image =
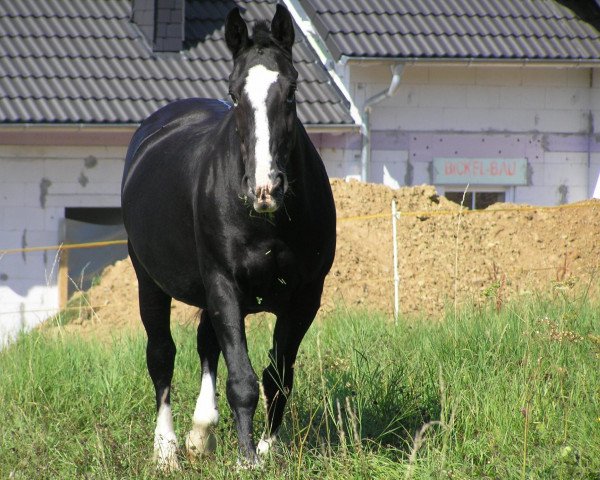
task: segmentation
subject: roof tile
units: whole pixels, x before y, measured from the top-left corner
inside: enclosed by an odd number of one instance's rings
[[[312,19],[318,31],[325,34],[328,47],[335,56],[362,57],[408,57],[567,60],[600,60],[600,33],[595,27],[556,0],[329,0],[300,0],[307,12],[316,12]],[[600,6],[593,2],[588,2],[597,9],[596,16],[600,20]]]
[[[177,98],[194,97],[224,98],[227,93],[227,81],[232,64],[229,51],[224,42],[224,20],[232,4],[231,0],[197,0],[186,3],[186,40],[188,48],[181,53],[167,54],[154,54],[130,19],[130,0],[7,0],[0,3],[0,122],[125,123],[139,122],[159,107]],[[328,83],[329,76],[298,29],[294,57],[301,80],[298,110],[301,120],[308,124],[353,124],[341,93]],[[237,0],[243,15],[250,25],[261,19],[269,19],[273,14],[276,0]]]

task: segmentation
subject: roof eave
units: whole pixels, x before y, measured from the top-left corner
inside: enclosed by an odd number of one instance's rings
[[[372,56],[352,56],[342,55],[339,61],[343,64],[353,63],[358,64],[362,63],[385,62],[403,63],[408,65],[462,66],[501,67],[499,66],[522,67],[527,66],[531,67],[572,68],[600,68],[600,59],[534,59],[522,58],[518,59],[506,58],[454,57],[450,58],[446,57],[394,57],[384,56],[378,57]]]
[[[335,134],[352,133],[356,133],[360,131],[360,126],[356,124],[305,124],[304,127],[307,132],[313,134],[320,133]]]

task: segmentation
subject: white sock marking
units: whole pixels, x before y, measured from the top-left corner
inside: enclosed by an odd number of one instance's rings
[[[160,468],[166,470],[174,470],[179,468],[176,454],[177,448],[177,440],[174,429],[172,417],[171,409],[169,404],[163,403],[160,407],[158,412],[154,443],[154,450],[155,460]]]
[[[244,88],[254,112],[256,145],[255,146],[255,184],[257,188],[270,185],[269,175],[273,161],[270,151],[270,132],[267,111],[266,101],[269,90],[271,86],[278,78],[278,72],[270,70],[262,65],[257,65],[249,69]]]
[[[213,453],[216,448],[216,439],[212,431],[212,427],[217,425],[219,416],[216,399],[216,380],[214,375],[207,371],[204,371],[202,376],[200,392],[196,403],[196,407],[193,416],[193,426],[186,439],[186,449],[190,459],[195,459],[201,455]]]
[[[200,392],[197,400],[193,418],[194,425],[203,425],[201,426],[215,425],[218,423],[219,415],[216,400],[216,381],[214,375],[207,371],[205,371],[202,376]]]
[[[267,454],[270,451],[277,439],[277,438],[276,434],[266,438],[261,438],[257,446],[257,453],[262,456]]]

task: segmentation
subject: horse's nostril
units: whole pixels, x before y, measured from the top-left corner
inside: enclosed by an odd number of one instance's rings
[[[287,182],[286,177],[284,173],[278,173],[275,178],[272,187],[271,191],[274,191],[279,188],[283,188],[284,194],[287,189]]]

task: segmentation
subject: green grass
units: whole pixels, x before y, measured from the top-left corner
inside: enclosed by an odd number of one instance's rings
[[[467,310],[436,323],[402,319],[397,327],[379,315],[342,309],[316,323],[304,340],[297,363],[295,389],[288,407],[279,447],[258,470],[238,471],[234,428],[224,394],[225,372],[221,365],[219,386],[221,417],[218,433],[219,444],[215,457],[192,466],[182,457],[183,470],[170,478],[255,478],[348,479],[395,478],[600,479],[600,305],[561,297],[539,299],[505,305],[499,313],[492,307]],[[153,390],[144,365],[144,336],[117,338],[110,344],[33,331],[0,353],[0,478],[160,478],[150,463],[154,422]],[[173,395],[174,420],[181,444],[189,426],[199,383],[199,371],[194,342],[195,332],[183,326],[174,331],[178,350]],[[266,365],[273,320],[266,318],[254,321],[248,329],[251,358],[258,373]],[[256,436],[261,433],[265,411],[260,404],[255,421]],[[416,443],[415,434],[425,426]]]

